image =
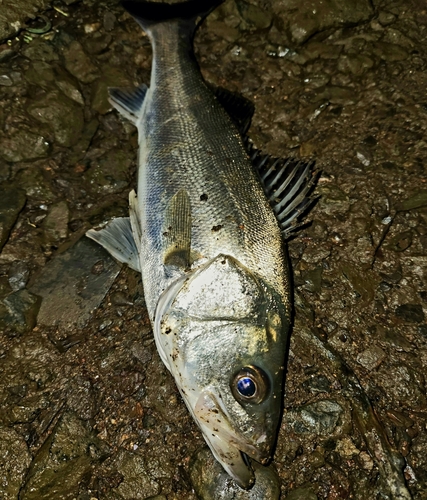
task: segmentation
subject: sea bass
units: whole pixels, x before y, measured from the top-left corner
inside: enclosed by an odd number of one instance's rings
[[[272,160],[255,152],[248,154],[247,141],[242,137],[250,110],[246,100],[223,90],[214,92],[203,80],[192,49],[194,33],[201,20],[224,0],[191,0],[177,4],[124,0],[123,5],[148,34],[153,47],[153,59],[150,86],[142,85],[133,90],[110,89],[111,102],[118,111],[136,125],[139,136],[139,156],[137,193],[130,192],[130,218],[116,218],[100,231],[90,230],[86,235],[101,244],[118,260],[141,272],[146,303],[160,357],[175,379],[181,395],[215,457],[241,487],[248,488],[253,484],[254,476],[248,457],[266,465],[271,458],[280,419],[285,355],[291,318],[291,296],[283,233],[288,233],[310,201],[307,195],[313,180],[310,165]]]

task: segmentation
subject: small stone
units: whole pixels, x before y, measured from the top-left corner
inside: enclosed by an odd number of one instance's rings
[[[361,451],[358,457],[358,461],[363,469],[369,471],[373,470],[374,464],[373,460],[370,455],[370,454],[365,451]]]
[[[386,357],[386,353],[378,346],[372,346],[360,353],[357,357],[358,363],[368,370],[371,371],[378,367]]]
[[[422,306],[419,304],[402,304],[396,308],[395,312],[396,316],[400,318],[405,321],[412,323],[421,323],[425,321],[425,317]]]
[[[24,289],[13,293],[4,298],[0,304],[5,312],[6,313],[0,314],[0,326],[13,332],[21,334],[32,329],[36,324],[36,320],[41,301],[40,297],[33,294]]]
[[[409,55],[408,51],[404,48],[396,44],[383,42],[377,42],[373,44],[372,49],[375,55],[386,61],[391,62],[404,61],[408,59]]]
[[[63,201],[51,206],[47,215],[43,221],[42,225],[48,237],[55,241],[57,240],[66,238],[68,234],[69,210],[66,201]]]
[[[53,70],[52,65],[48,63],[43,61],[32,61],[31,65],[25,73],[24,75],[27,82],[34,85],[40,86],[46,89],[49,88],[52,83],[55,79],[55,74]]]
[[[100,194],[107,194],[121,191],[127,186],[129,181],[128,176],[129,169],[132,161],[128,154],[124,151],[119,149],[113,149],[97,160],[93,161],[88,171],[84,173],[84,177],[89,183],[93,192]]]
[[[63,75],[56,77],[55,82],[57,86],[67,97],[73,101],[77,102],[79,105],[84,106],[85,103],[82,95],[80,91],[72,81],[68,78]]]
[[[32,166],[18,170],[15,179],[16,184],[23,188],[25,190],[27,197],[34,201],[34,199],[45,202],[53,200],[55,197],[50,182],[46,179],[44,177],[41,171],[33,165]]]
[[[331,183],[332,184],[323,184],[319,185],[317,189],[318,189],[320,196],[319,204],[323,205],[324,210],[328,213],[344,213],[348,211],[350,207],[350,201],[348,196],[336,185]]]
[[[24,128],[23,127],[10,136],[4,136],[0,135],[0,157],[7,161],[13,162],[17,162],[29,160],[46,157],[49,150],[49,144],[44,136],[29,131]]]
[[[114,493],[117,498],[129,500],[134,499],[145,499],[160,494],[160,484],[150,476],[147,472],[150,468],[142,455],[132,452],[120,449],[111,462],[111,464],[121,476],[122,480],[116,489],[114,487]]]
[[[331,384],[327,377],[323,375],[317,375],[319,376],[314,376],[310,378],[303,383],[304,387],[308,388],[311,392],[316,393],[327,393],[331,392]]]
[[[65,65],[68,71],[79,80],[84,83],[91,83],[97,79],[100,76],[97,67],[92,63],[90,59],[85,53],[81,44],[74,40],[64,51]]]
[[[365,55],[361,54],[354,54],[350,55],[345,55],[341,56],[338,63],[338,67],[341,72],[345,73],[349,72],[356,76],[360,76],[364,74],[374,66],[374,61],[369,57]]]
[[[427,190],[419,190],[414,193],[409,197],[405,200],[398,204],[396,208],[401,211],[411,210],[427,206]]]
[[[298,0],[279,0],[273,4],[274,12],[290,33],[294,42],[302,44],[316,33],[332,28],[354,25],[367,20],[373,15],[373,9],[371,3],[367,0],[348,0],[344,2],[338,2],[334,0],[312,0],[302,3]]]
[[[339,440],[338,439],[335,449],[341,456],[347,459],[349,459],[359,454],[359,450],[358,449],[353,442],[350,437],[345,437]]]
[[[59,57],[55,50],[54,46],[48,41],[41,38],[37,37],[29,44],[24,48],[23,53],[29,60],[33,61],[40,61],[49,62],[58,61]]]
[[[84,42],[86,51],[90,54],[96,55],[104,52],[108,48],[114,38],[109,34],[105,34],[101,35],[97,33],[97,34],[89,38]]]
[[[303,273],[302,278],[305,283],[301,286],[306,290],[310,292],[315,293],[319,293],[321,289],[322,279],[322,274],[323,268],[320,266],[314,269]]]
[[[107,11],[104,15],[103,22],[104,29],[107,31],[112,31],[114,28],[115,24],[117,20],[115,15],[111,12]]]
[[[378,16],[378,20],[381,25],[383,26],[387,26],[391,24],[396,20],[396,16],[393,13],[385,11],[381,11]]]
[[[363,166],[367,167],[371,164],[372,160],[372,155],[367,149],[359,147],[357,151],[356,150],[356,155],[357,159],[361,162]]]
[[[254,26],[258,29],[265,29],[270,27],[273,19],[273,17],[271,13],[264,10],[257,6],[247,2],[243,0],[237,0],[237,6],[238,10],[243,20],[250,25]]]
[[[30,103],[27,108],[30,115],[48,127],[58,143],[63,146],[69,147],[75,144],[80,137],[84,126],[84,119],[82,107],[58,91],[53,91]]]
[[[28,281],[29,275],[29,269],[26,263],[18,260],[13,262],[9,270],[8,276],[8,280],[11,287],[13,291],[17,291],[23,289],[26,285]]]
[[[219,20],[215,20],[210,22],[209,27],[210,31],[220,38],[224,39],[228,42],[233,43],[237,41],[241,36],[241,32],[236,28],[229,26],[224,22]]]
[[[1,74],[3,75],[0,75],[0,86],[8,86],[8,87],[13,85],[13,82],[9,75],[5,74]]]
[[[312,433],[318,435],[327,435],[331,434],[339,424],[340,418],[344,410],[339,404],[331,400],[322,400],[315,403],[309,404],[295,410],[289,411],[284,417],[288,426],[292,428],[296,433],[301,434]]]

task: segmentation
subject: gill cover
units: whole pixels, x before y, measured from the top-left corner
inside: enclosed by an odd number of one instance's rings
[[[214,455],[228,473],[244,488],[250,487],[254,478],[252,469],[242,453],[262,463],[269,461],[274,444],[281,411],[281,394],[287,325],[283,308],[280,301],[266,285],[233,257],[220,254],[202,268],[179,280],[166,292],[159,302],[155,319],[155,337],[163,359],[174,377],[186,404],[202,431],[206,441]]]

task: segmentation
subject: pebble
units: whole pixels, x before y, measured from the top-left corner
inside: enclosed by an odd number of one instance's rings
[[[68,47],[64,50],[65,66],[68,71],[77,79],[84,83],[91,83],[97,79],[100,75],[99,71],[86,54],[81,44],[76,41],[72,41]]]
[[[9,162],[17,162],[29,160],[46,157],[49,151],[49,143],[46,138],[42,135],[28,131],[27,129],[23,127],[10,135],[0,135],[0,157]]]
[[[12,293],[3,299],[0,303],[0,326],[5,329],[11,330],[12,335],[15,334],[21,334],[33,328],[36,324],[36,320],[41,301],[39,297],[23,289]]]
[[[82,133],[84,125],[84,117],[82,107],[74,101],[70,99],[60,92],[55,90],[43,95],[39,98],[29,102],[27,108],[28,113],[34,118],[46,126],[54,136],[56,141],[62,146],[69,147],[76,144]]]
[[[295,432],[299,434],[305,434],[307,433],[326,436],[333,433],[340,424],[340,418],[344,411],[341,405],[332,400],[322,400],[317,402],[309,404],[288,412],[284,414],[284,419],[289,427]]]
[[[383,362],[386,357],[386,353],[378,346],[372,346],[358,354],[357,358],[357,362],[365,368],[370,371],[374,370],[376,368]]]
[[[421,323],[425,321],[425,317],[422,306],[419,304],[402,304],[396,308],[395,312],[396,316],[408,322],[413,323]]]
[[[403,201],[397,204],[397,209],[401,211],[411,210],[427,206],[427,190],[423,189],[417,191],[411,195]]]
[[[9,269],[8,276],[8,280],[11,287],[13,291],[17,291],[23,289],[26,285],[28,281],[30,271],[27,265],[24,261],[17,260],[12,263]]]
[[[47,239],[50,241],[55,241],[66,238],[68,234],[69,210],[66,200],[58,202],[50,207],[47,215],[43,221],[42,226],[46,234]]]
[[[274,12],[290,33],[293,42],[301,44],[308,40],[314,34],[328,29],[347,26],[359,23],[368,20],[373,14],[373,9],[371,3],[367,0],[348,0],[345,2],[336,2],[329,0],[311,0],[308,5],[308,8],[301,8],[301,4],[299,0],[282,0],[275,3],[273,7]]]

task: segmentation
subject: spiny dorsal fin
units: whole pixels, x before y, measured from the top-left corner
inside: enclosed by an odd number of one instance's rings
[[[285,239],[289,237],[292,232],[299,228],[302,224],[300,219],[316,202],[317,198],[309,196],[315,185],[318,177],[318,172],[314,171],[314,161],[305,162],[292,159],[278,159],[272,158],[268,155],[263,155],[258,151],[251,148],[251,160],[258,173],[266,195],[272,207],[281,228]]]
[[[136,124],[141,110],[148,87],[144,84],[142,84],[135,89],[113,88],[109,88],[109,99],[112,105],[126,118],[135,124]]]
[[[124,263],[136,271],[141,272],[138,251],[133,236],[129,218],[115,218],[108,223],[105,227],[99,230],[92,229],[86,232],[86,236],[95,241],[105,248],[112,256],[120,262]]]
[[[170,200],[166,211],[163,229],[164,245],[164,251],[163,260],[165,265],[172,265],[184,268],[188,268],[190,264],[191,234],[191,209],[189,196],[187,190],[181,189]]]
[[[252,102],[239,94],[220,87],[215,88],[211,87],[218,101],[234,122],[239,130],[240,134],[244,136],[249,128],[253,114],[254,114],[255,108]]]

